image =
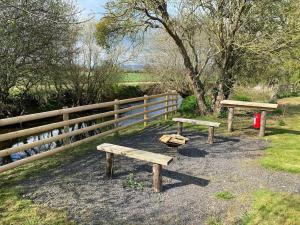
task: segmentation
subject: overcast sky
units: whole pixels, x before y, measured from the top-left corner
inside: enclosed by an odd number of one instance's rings
[[[82,14],[86,17],[87,16],[95,15],[95,17],[96,19],[101,17],[103,15],[104,11],[104,7],[105,3],[109,0],[77,0],[77,3],[80,10],[83,10]]]

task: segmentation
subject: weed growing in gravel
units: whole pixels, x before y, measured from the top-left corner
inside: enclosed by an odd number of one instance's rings
[[[132,173],[128,175],[126,181],[125,183],[124,181],[123,187],[128,187],[135,190],[143,191],[144,189],[144,183],[140,182],[139,182],[134,178],[134,174]]]
[[[227,191],[221,191],[223,192],[218,192],[216,195],[216,196],[218,199],[229,200],[234,198],[235,197],[231,192]]]
[[[214,216],[210,216],[206,222],[207,225],[222,225],[221,219],[217,217]]]

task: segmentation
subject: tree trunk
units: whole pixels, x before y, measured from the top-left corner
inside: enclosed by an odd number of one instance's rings
[[[217,93],[215,93],[215,98],[213,104],[213,110],[214,114],[220,114],[221,111],[224,110],[221,105],[221,101],[224,100],[228,99],[232,91],[234,83],[234,79],[232,71],[233,71],[234,64],[234,60],[231,47],[229,47],[227,54],[222,54],[222,66],[220,75],[217,87]]]
[[[208,111],[205,99],[205,95],[204,86],[200,80],[199,80],[195,74],[191,73],[189,73],[189,79],[191,84],[191,88],[193,91],[195,98],[196,96],[198,107],[200,114],[204,115],[207,114]]]
[[[231,81],[224,81],[218,85],[218,91],[216,96],[215,97],[214,103],[213,106],[213,110],[214,114],[218,115],[223,110],[224,110],[221,105],[221,101],[223,100],[227,100],[229,97],[232,91],[233,87],[233,82]]]

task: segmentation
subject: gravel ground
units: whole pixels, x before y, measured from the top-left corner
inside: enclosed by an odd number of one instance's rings
[[[175,133],[174,127],[152,127],[129,137],[121,137],[117,144],[173,156],[175,160],[168,166],[163,168],[163,193],[152,193],[151,187],[152,183],[151,164],[119,156],[115,158],[115,174],[112,180],[104,179],[105,155],[97,151],[73,162],[68,162],[43,175],[29,179],[23,184],[26,188],[25,196],[45,206],[67,210],[69,217],[81,224],[204,224],[210,216],[215,215],[219,217],[225,216],[226,212],[234,209],[235,202],[237,202],[237,210],[241,210],[241,201],[246,194],[261,188],[266,188],[277,191],[300,193],[300,180],[298,175],[270,171],[260,167],[256,159],[263,154],[263,150],[268,144],[263,140],[217,137],[213,145],[206,144],[207,136],[196,131],[186,130],[183,134],[190,139],[187,145],[179,147],[178,152],[161,144],[158,140],[161,135],[168,133]],[[137,181],[143,183],[145,189],[140,191],[124,186],[129,173],[133,173]],[[230,191],[236,196],[235,200],[227,201],[218,199],[214,196],[219,192],[225,190]]]

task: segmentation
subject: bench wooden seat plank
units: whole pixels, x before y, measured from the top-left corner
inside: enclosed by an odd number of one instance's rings
[[[170,164],[170,161],[171,163],[173,159],[172,157],[156,153],[149,152],[127,147],[112,144],[106,143],[105,143],[98,146],[97,145],[97,149],[103,151],[111,153],[128,157],[153,163],[162,165],[166,166]]]
[[[193,119],[179,118],[173,118],[172,120],[176,122],[190,123],[191,124],[197,125],[201,125],[213,127],[219,127],[220,125],[220,123],[216,122],[205,121]]]
[[[221,124],[217,122],[205,121],[193,119],[181,118],[174,118],[171,120],[178,123],[178,127],[177,134],[181,135],[182,133],[183,127],[183,123],[187,123],[196,125],[200,125],[207,126],[209,127],[208,132],[208,138],[207,143],[212,144],[213,144],[214,138],[214,128],[218,128],[220,125]]]
[[[162,189],[162,173],[161,175],[162,167],[163,165],[167,165],[174,160],[173,159],[172,157],[156,153],[149,152],[136,149],[117,145],[106,143],[104,143],[98,146],[97,145],[97,150],[104,151],[106,152],[106,176],[108,177],[112,177],[113,173],[113,162],[114,154],[115,154],[145,161],[153,163],[152,177],[153,181],[153,188],[154,192],[160,192]]]
[[[248,108],[264,110],[268,111],[272,111],[278,108],[278,104],[263,103],[257,102],[248,102],[242,101],[228,100],[224,100],[220,102],[222,105],[227,107],[244,108]]]

